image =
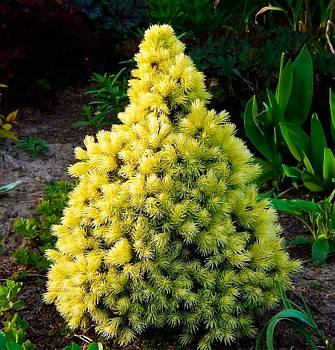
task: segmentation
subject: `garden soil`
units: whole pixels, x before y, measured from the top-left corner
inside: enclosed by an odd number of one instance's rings
[[[7,140],[0,145],[0,186],[19,180],[23,183],[15,190],[0,197],[0,244],[4,245],[0,258],[0,283],[4,285],[5,279],[12,278],[13,273],[21,271],[23,267],[17,266],[11,256],[11,252],[29,244],[13,232],[12,225],[17,218],[28,218],[33,215],[35,206],[41,201],[44,189],[49,181],[69,180],[67,173],[68,164],[74,163],[73,148],[82,144],[85,134],[93,134],[92,130],[84,127],[71,127],[72,123],[82,119],[81,112],[82,105],[88,102],[88,97],[84,94],[84,90],[67,89],[59,98],[54,114],[46,115],[33,107],[23,107],[19,113],[20,125],[16,132],[20,140],[29,136],[45,139],[50,148],[33,161],[30,156],[15,148],[15,142]],[[20,298],[26,305],[20,313],[29,323],[26,336],[41,350],[60,350],[74,342],[86,348],[88,342],[99,340],[92,327],[85,331],[71,332],[66,328],[66,324],[53,305],[45,305],[42,298],[45,287],[45,276],[31,270],[31,276],[24,280]],[[289,298],[302,306],[302,296],[320,329],[327,338],[335,340],[335,256],[331,256],[321,268],[313,267],[310,260],[311,254],[309,246],[289,246],[288,250],[292,258],[301,259],[303,268],[293,276],[293,284],[288,293]],[[176,345],[176,337],[169,331],[150,331],[136,339],[134,343],[126,347],[121,348],[111,341],[104,343],[113,349],[153,349],[181,349]],[[278,325],[275,331],[275,349],[307,349],[308,347],[287,324],[283,323]],[[301,222],[290,216],[280,214],[279,219],[283,229],[283,235],[288,243],[298,236],[310,237],[307,230]],[[216,345],[216,350],[230,349],[254,349],[255,340],[244,339],[230,346]],[[311,199],[313,194],[295,191],[290,193],[285,197]],[[257,325],[260,329],[268,319],[281,309],[279,308],[257,319]],[[325,348],[318,338],[313,337],[320,349]]]

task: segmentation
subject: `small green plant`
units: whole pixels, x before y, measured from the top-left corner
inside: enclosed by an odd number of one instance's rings
[[[312,316],[304,300],[301,295],[304,306],[304,308],[289,300],[282,286],[278,282],[278,289],[284,309],[271,318],[270,320],[259,334],[256,343],[256,350],[261,349],[262,342],[265,336],[266,342],[267,350],[274,350],[273,341],[274,333],[276,325],[281,321],[285,321],[296,331],[301,335],[304,340],[310,345],[311,349],[315,350],[319,349],[312,339],[311,333],[304,327],[309,326],[323,342],[327,349],[333,349],[332,345],[319,329]]]
[[[34,350],[35,346],[28,340],[26,340],[26,335],[25,330],[28,326],[28,322],[22,319],[18,313],[14,313],[14,316],[12,311],[17,311],[23,308],[24,304],[22,300],[17,300],[17,297],[22,287],[22,283],[17,283],[10,280],[6,280],[6,286],[0,286],[0,317],[2,321],[4,327],[0,333],[0,349],[16,349],[13,344],[20,344],[21,348],[25,350]],[[6,342],[8,344],[5,346]]]
[[[112,123],[119,123],[117,117],[121,107],[128,99],[126,94],[127,88],[127,81],[125,77],[121,79],[120,77],[125,70],[123,67],[116,75],[106,74],[102,75],[97,73],[93,73],[92,82],[95,87],[94,89],[87,91],[87,94],[93,94],[95,99],[88,104],[90,105],[84,105],[83,108],[82,115],[86,117],[87,120],[79,121],[72,124],[74,126],[92,126],[96,133],[102,126],[109,125]]]
[[[31,136],[29,136],[29,137],[22,140],[19,140],[17,144],[16,143],[16,147],[27,153],[33,158],[37,158],[37,157],[41,151],[46,150],[49,148],[45,141]]]
[[[328,256],[328,254],[335,252],[335,205],[333,200],[335,195],[335,189],[328,198],[317,203],[312,201],[298,200],[289,200],[274,198],[270,200],[276,209],[278,210],[292,215],[299,219],[309,230],[312,233],[313,239],[308,239],[304,237],[299,237],[290,243],[293,244],[308,244],[312,246],[312,263],[317,266],[321,266]],[[306,218],[306,213],[309,216]]]
[[[43,254],[46,249],[54,248],[55,238],[51,232],[51,226],[59,223],[63,210],[67,203],[68,199],[68,194],[72,189],[73,185],[69,182],[61,181],[56,183],[50,182],[44,191],[45,195],[41,203],[38,204],[36,208],[36,215],[28,219],[19,219],[14,222],[13,227],[16,233],[23,237],[30,242],[31,248],[21,248],[12,253],[18,264],[27,266],[31,266],[42,272],[46,271],[50,264]]]
[[[19,186],[22,182],[23,181],[20,180],[16,181],[7,185],[0,187],[0,196],[2,193],[6,193],[12,190],[13,190]]]

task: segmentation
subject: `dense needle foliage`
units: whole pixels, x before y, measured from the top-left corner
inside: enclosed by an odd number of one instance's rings
[[[184,47],[168,25],[154,26],[146,32],[139,52],[135,57],[137,68],[133,71],[128,92],[130,103],[118,117],[123,124],[113,126],[112,131],[102,131],[97,134],[97,141],[88,135],[84,142],[86,149],[78,148],[74,151],[78,162],[70,167],[69,173],[80,181],[71,194],[61,224],[54,226],[54,233],[57,237],[56,249],[48,250],[48,257],[53,263],[48,275],[48,291],[45,296],[47,302],[54,302],[71,327],[84,327],[92,320],[96,325],[96,330],[107,337],[116,337],[120,344],[126,344],[149,326],[160,327],[167,325],[179,328],[181,345],[197,340],[199,349],[210,349],[213,342],[220,341],[228,343],[243,335],[254,336],[253,315],[273,307],[277,301],[276,280],[286,287],[289,283],[289,275],[297,266],[296,262],[290,261],[279,236],[280,230],[275,212],[267,200],[257,200],[258,194],[253,181],[260,171],[252,162],[252,156],[242,141],[234,136],[235,126],[229,122],[227,112],[218,113],[205,109],[210,96],[205,89],[203,73],[197,71],[190,58],[184,55]]]

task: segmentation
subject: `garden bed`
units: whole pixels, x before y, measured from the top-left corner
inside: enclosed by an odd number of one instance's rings
[[[6,140],[0,147],[0,186],[20,179],[23,183],[15,190],[0,197],[0,244],[5,243],[0,260],[0,274],[1,284],[6,279],[12,278],[13,274],[23,268],[16,265],[10,253],[20,247],[24,247],[27,243],[13,231],[12,224],[16,218],[28,218],[33,215],[35,206],[41,201],[43,190],[49,181],[68,180],[67,169],[69,164],[74,163],[73,148],[81,144],[85,134],[93,134],[92,129],[72,127],[72,123],[81,119],[81,106],[87,99],[82,90],[67,89],[60,97],[54,115],[45,115],[32,107],[26,107],[21,110],[19,120],[21,125],[17,132],[20,139],[29,135],[45,139],[50,149],[33,161],[28,155],[13,147],[14,142]],[[66,324],[53,305],[45,305],[42,300],[42,295],[45,289],[45,277],[31,270],[31,275],[23,281],[23,287],[20,296],[26,306],[21,312],[22,317],[28,321],[27,338],[37,345],[37,349],[47,349],[60,350],[73,341],[83,346],[89,338],[97,342],[98,337],[91,328],[85,332],[72,333],[66,330]],[[302,270],[293,276],[293,285],[288,294],[296,302],[301,304],[299,293],[303,296],[317,324],[327,338],[335,339],[335,257],[331,255],[321,268],[312,267],[310,257],[310,248],[303,246],[288,247],[291,257],[300,259],[303,264]],[[173,349],[175,341],[170,333],[159,332],[148,332],[125,349]],[[279,325],[280,330],[276,339],[276,349],[304,349],[308,346],[300,341],[299,336],[284,325]],[[287,242],[298,236],[309,234],[306,228],[297,220],[291,216],[280,214],[280,222],[283,227],[283,234]],[[228,349],[253,349],[254,340],[243,340]],[[312,199],[312,195],[305,192],[289,192],[289,198]],[[259,327],[270,318],[268,314],[264,318],[257,321]],[[119,349],[117,345],[112,342],[105,343],[113,349]],[[217,349],[225,349],[221,344]]]

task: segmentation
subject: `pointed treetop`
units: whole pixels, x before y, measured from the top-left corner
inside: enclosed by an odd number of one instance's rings
[[[133,77],[129,82],[130,88],[128,92],[130,100],[130,104],[125,111],[118,116],[126,124],[130,124],[145,119],[149,114],[154,113],[158,116],[166,115],[170,120],[174,120],[177,113],[184,113],[189,112],[192,103],[199,100],[205,103],[209,100],[210,95],[206,90],[204,82],[204,75],[196,69],[192,61],[188,56],[184,54],[185,46],[176,36],[171,26],[167,25],[154,25],[145,32],[144,39],[140,45],[140,52],[134,57],[137,64],[137,68],[131,72]]]

